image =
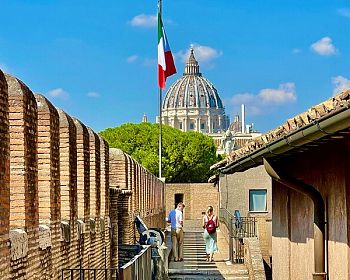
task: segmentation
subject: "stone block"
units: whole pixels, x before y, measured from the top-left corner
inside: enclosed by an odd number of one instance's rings
[[[95,234],[96,232],[96,220],[94,218],[90,218],[90,232],[91,234]]]
[[[51,231],[49,226],[45,225],[39,225],[39,248],[43,250],[47,249],[47,248],[52,246],[51,237]]]
[[[81,220],[78,219],[77,222],[77,239],[80,240],[83,236],[86,230],[85,227],[85,223]]]
[[[63,241],[67,243],[71,242],[70,241],[70,225],[68,221],[61,221],[61,241]]]
[[[22,258],[27,256],[28,252],[28,237],[26,232],[22,229],[12,229],[14,230],[10,230],[9,234],[11,246],[10,252],[11,256],[11,260],[14,261]]]

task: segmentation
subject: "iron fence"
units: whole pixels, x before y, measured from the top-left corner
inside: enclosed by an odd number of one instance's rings
[[[142,245],[143,249],[133,258],[127,263],[120,268],[119,275],[120,279],[125,280],[147,280],[151,279],[152,275],[152,267],[151,261],[152,263],[151,254],[151,246],[147,245]]]
[[[62,272],[61,279],[64,280],[114,280],[118,279],[118,268],[103,268],[99,269],[93,268],[66,268],[68,269],[63,269]]]
[[[256,226],[256,218],[252,217],[240,217],[239,212],[235,210],[235,214],[230,213],[226,208],[220,208],[219,214],[221,222],[225,224],[228,230],[229,234],[229,260],[233,263],[244,263],[244,245],[243,238],[248,237],[257,237]]]

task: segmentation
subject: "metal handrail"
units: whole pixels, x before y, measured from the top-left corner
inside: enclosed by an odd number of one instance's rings
[[[248,237],[257,237],[256,222],[256,217],[236,217],[225,208],[220,208],[219,213],[220,221],[225,224],[228,230],[229,238],[229,258],[230,262],[243,262],[244,257],[243,238]],[[235,246],[233,245],[235,240]]]

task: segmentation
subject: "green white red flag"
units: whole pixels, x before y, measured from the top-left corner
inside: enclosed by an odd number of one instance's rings
[[[163,89],[165,88],[166,78],[176,73],[176,70],[172,54],[170,48],[162,21],[160,13],[158,13],[158,83],[160,88]]]

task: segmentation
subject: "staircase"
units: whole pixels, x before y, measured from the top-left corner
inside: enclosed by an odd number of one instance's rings
[[[184,262],[171,262],[169,265],[169,279],[184,280],[193,280],[198,279],[209,280],[220,280],[224,279],[237,280],[249,280],[248,270],[246,268],[244,264],[239,264],[227,265],[224,260],[225,256],[219,252],[213,255],[215,262],[206,262],[205,246],[202,234],[202,231],[195,231],[185,231],[184,240]],[[220,249],[220,245],[224,246],[226,245],[219,242],[219,251]]]

